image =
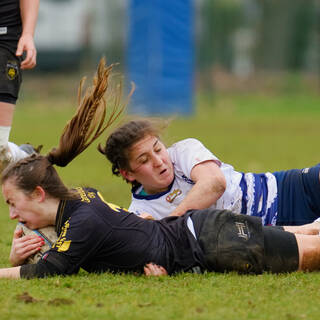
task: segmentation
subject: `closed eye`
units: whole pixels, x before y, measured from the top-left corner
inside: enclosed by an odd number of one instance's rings
[[[144,164],[148,162],[148,157],[144,156],[145,157],[142,157],[139,159],[139,163],[142,164]]]

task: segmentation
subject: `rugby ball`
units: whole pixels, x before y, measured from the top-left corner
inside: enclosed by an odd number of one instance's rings
[[[33,230],[28,228],[24,224],[19,222],[16,227],[16,231],[18,229],[22,229],[23,231],[23,235],[28,235],[33,234],[39,236],[40,236],[44,239],[45,243],[41,248],[41,250],[33,255],[27,258],[24,264],[34,264],[38,262],[40,260],[44,253],[48,251],[58,239],[58,237],[54,226],[50,226],[38,229]]]

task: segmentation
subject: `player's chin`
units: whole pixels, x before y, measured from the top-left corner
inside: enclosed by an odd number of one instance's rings
[[[31,224],[27,222],[22,223],[28,228],[32,230],[37,229],[39,228],[33,225],[35,224]]]
[[[158,192],[162,192],[167,191],[167,190],[171,183],[172,182],[168,180],[164,180],[158,183]]]
[[[35,223],[26,222],[24,223],[26,227],[32,230],[40,229],[41,228],[46,227],[46,225]]]
[[[172,175],[166,175],[168,176],[164,177],[163,176],[162,183],[164,187],[168,187],[173,181],[174,180],[174,176]]]
[[[163,183],[167,183],[169,185],[173,181],[174,177],[174,176],[173,172],[167,169],[167,170],[161,173],[160,175],[160,179]]]

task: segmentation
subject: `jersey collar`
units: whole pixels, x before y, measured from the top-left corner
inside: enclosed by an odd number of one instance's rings
[[[137,193],[137,191],[141,186],[142,185],[134,187],[131,190],[133,198],[141,200],[152,200],[157,199],[168,193],[171,189],[174,183],[175,179],[175,176],[172,182],[166,190],[162,192],[150,195],[142,195]]]

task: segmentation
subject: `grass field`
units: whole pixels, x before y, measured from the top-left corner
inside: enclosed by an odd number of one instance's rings
[[[240,276],[236,274],[182,274],[172,277],[152,279],[130,275],[89,275],[82,270],[79,275],[65,278],[60,277],[38,280],[0,280],[0,319],[206,319],[286,319],[319,319],[320,284],[320,272],[311,274],[297,273],[281,275]],[[197,137],[222,160],[233,165],[238,170],[259,172],[304,167],[320,162],[319,134],[320,112],[320,95],[296,93],[271,95],[255,94],[218,94],[212,98],[198,96],[195,115],[191,117],[175,117],[163,139],[169,144],[185,137]],[[59,135],[66,121],[74,113],[76,82],[67,90],[57,89],[49,93],[39,87],[31,92],[25,91],[16,112],[11,138],[17,143],[31,142],[35,145],[44,144],[44,153],[57,143]],[[129,203],[129,187],[120,178],[112,177],[109,165],[97,151],[95,143],[68,167],[58,170],[69,186],[88,185],[98,187],[108,201],[127,207]],[[8,258],[15,221],[9,221],[7,208],[1,199],[0,232],[0,267],[9,267]],[[39,96],[33,94],[38,90]]]

